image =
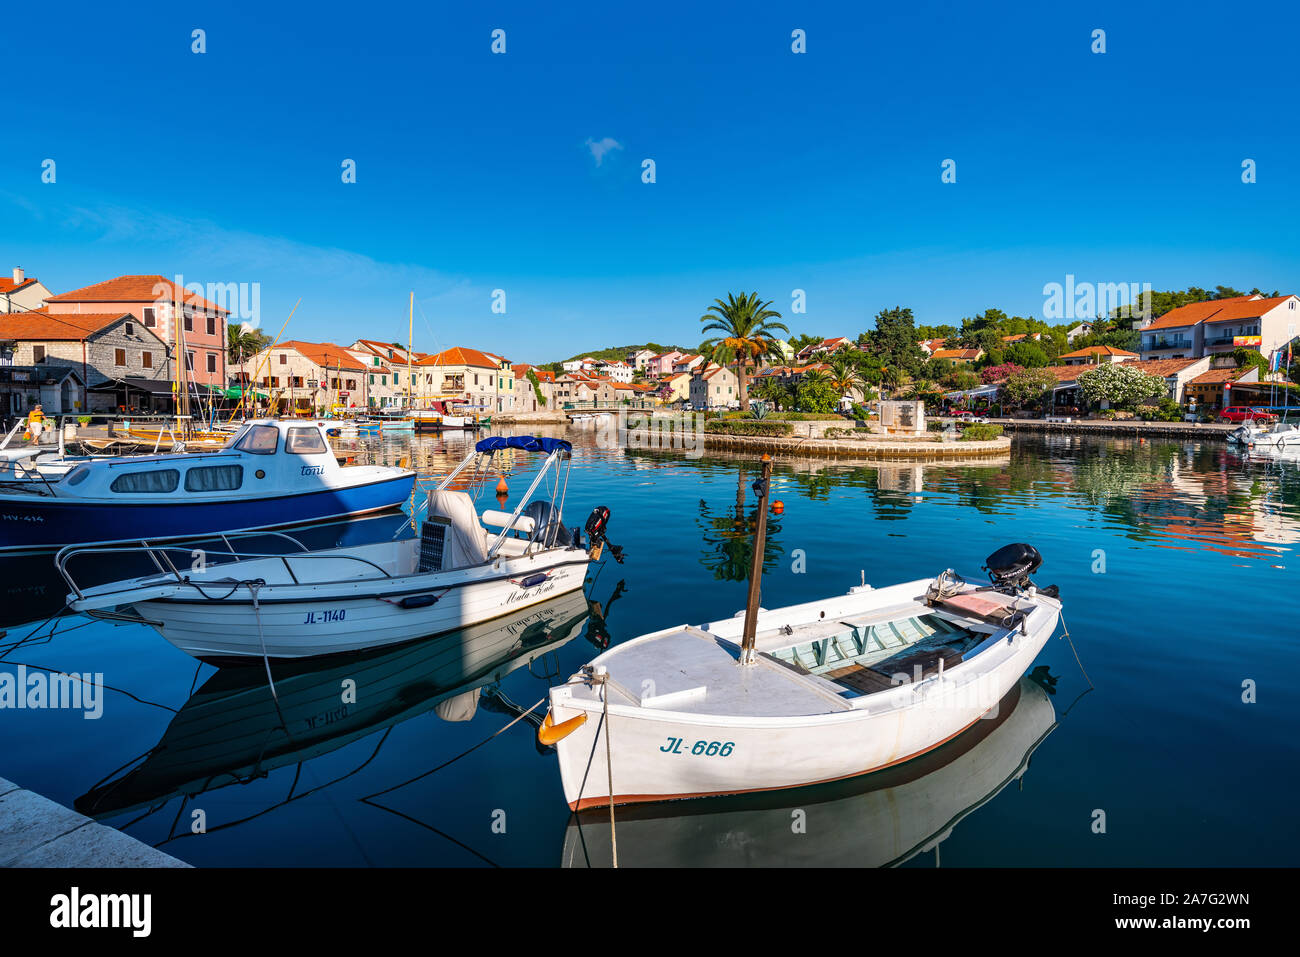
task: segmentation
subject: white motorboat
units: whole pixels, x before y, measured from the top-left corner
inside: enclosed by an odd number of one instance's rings
[[[1287,454],[1300,452],[1300,427],[1294,423],[1280,422],[1266,426],[1258,426],[1248,422],[1230,432],[1228,437],[1230,442],[1245,446],[1254,452],[1266,455]]]
[[[604,549],[608,509],[596,509],[586,525],[590,549],[561,523],[572,448],[569,442],[527,436],[484,438],[427,498],[427,513],[417,538],[284,555],[242,555],[238,560],[208,567],[183,552],[178,567],[175,546],[144,544],[164,573],[82,589],[67,572],[68,560],[96,549],[65,548],[55,560],[71,587],[70,608],[103,617],[121,616],[124,610],[151,625],[180,650],[206,661],[309,658],[390,646],[508,615],[582,587],[588,566]],[[546,459],[513,513],[486,510],[480,520],[473,497],[450,486],[473,464],[469,485],[481,491],[495,454],[508,449],[547,453]],[[556,473],[551,501],[529,501],[552,468]],[[610,544],[612,554],[621,561],[621,551]]]
[[[614,646],[550,693],[549,711],[538,740],[556,746],[565,798],[571,809],[790,788],[856,776],[911,760],[958,736],[991,710],[1026,671],[1057,627],[1061,606],[1054,587],[1040,590],[1028,578],[1042,561],[1031,545],[1009,545],[988,558],[991,584],[977,587],[949,570],[938,577],[875,589],[864,584],[843,595],[772,610],[757,608],[770,459],[764,465],[749,607],[734,617],[699,626],[678,625]]]

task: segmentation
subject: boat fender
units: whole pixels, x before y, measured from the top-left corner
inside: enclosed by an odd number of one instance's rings
[[[528,588],[542,583],[548,579],[549,575],[545,573],[537,573],[523,579],[520,583],[521,587]]]
[[[557,725],[554,722],[549,709],[542,724],[538,731],[538,742],[546,746],[553,746],[583,725],[587,719],[586,713],[580,713],[575,717],[562,722]]]
[[[402,608],[409,609],[427,607],[436,603],[439,597],[431,594],[408,596],[401,599],[398,603]]]

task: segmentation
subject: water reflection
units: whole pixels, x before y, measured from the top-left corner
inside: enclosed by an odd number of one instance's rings
[[[690,867],[897,866],[925,852],[941,863],[940,845],[963,819],[1027,773],[1032,753],[1056,726],[1056,713],[1047,690],[1035,681],[1024,677],[999,704],[998,717],[979,722],[967,733],[917,760],[861,778],[773,794],[620,807],[616,820],[619,867]],[[568,867],[609,867],[612,861],[608,812],[594,809],[572,816],[565,835],[561,865]]]
[[[94,786],[74,802],[77,810],[96,819],[148,808],[146,817],[177,796],[187,800],[210,790],[258,780],[278,768],[299,764],[432,710],[443,720],[459,722],[473,719],[481,702],[493,710],[510,710],[510,702],[481,690],[550,654],[580,634],[590,611],[583,592],[571,592],[518,617],[499,619],[376,653],[344,657],[328,664],[276,665],[274,697],[260,667],[221,668],[195,692],[173,718],[159,742],[128,771]],[[541,677],[559,677],[553,663]],[[299,799],[304,794],[292,793],[281,804]],[[231,824],[208,826],[210,832]]]
[[[734,503],[722,508],[713,507],[704,499],[700,499],[697,521],[705,547],[700,562],[713,573],[714,580],[747,581],[753,560],[753,541],[758,519],[757,498],[752,508],[746,509],[748,487],[746,483],[747,474],[758,475],[757,471],[749,473],[742,467],[737,470],[737,482]],[[783,552],[779,542],[781,526],[775,515],[769,515],[763,559],[764,571],[770,570]]]

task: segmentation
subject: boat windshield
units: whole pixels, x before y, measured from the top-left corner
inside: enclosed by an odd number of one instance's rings
[[[231,447],[244,452],[255,454],[270,455],[275,453],[278,446],[279,431],[275,426],[261,425],[250,425],[231,443]]]

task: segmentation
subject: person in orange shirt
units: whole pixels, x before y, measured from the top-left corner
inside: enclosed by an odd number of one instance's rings
[[[45,419],[41,405],[37,404],[30,412],[28,418],[27,432],[30,436],[32,441],[37,442],[44,428],[44,423]]]

